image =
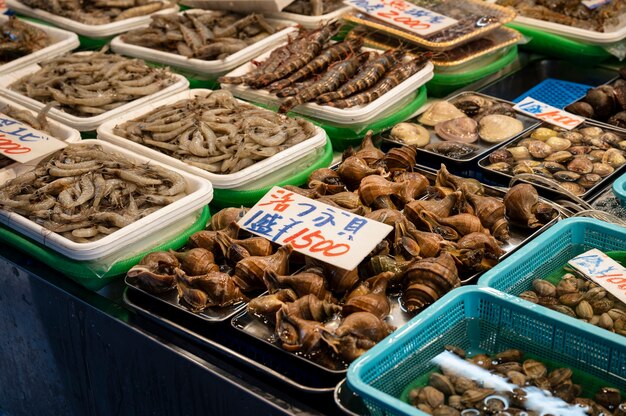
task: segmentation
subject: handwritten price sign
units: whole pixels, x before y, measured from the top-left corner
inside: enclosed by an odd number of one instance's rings
[[[598,249],[592,249],[576,257],[567,263],[587,278],[596,283],[615,296],[621,301],[626,303],[626,269],[614,260]]]
[[[316,201],[278,187],[273,187],[238,223],[241,228],[282,245],[291,244],[296,251],[347,270],[354,269],[391,230],[391,226],[362,217],[333,206]]]
[[[554,125],[570,130],[576,127],[584,121],[584,118],[565,111],[536,100],[531,97],[526,97],[526,98],[514,106],[514,109]]]
[[[51,153],[67,146],[64,142],[32,128],[6,115],[0,113],[0,154],[10,158],[20,163],[26,163]]]
[[[374,17],[415,33],[419,35],[424,36],[437,32],[458,23],[458,21],[449,17],[445,16],[403,0],[349,0],[344,2],[359,10]]]

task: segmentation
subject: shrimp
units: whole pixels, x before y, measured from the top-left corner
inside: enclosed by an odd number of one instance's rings
[[[366,104],[373,101],[387,92],[423,68],[432,54],[430,53],[425,53],[410,61],[397,66],[393,69],[373,87],[361,93],[342,100],[328,102],[327,105],[339,108],[343,108]]]
[[[405,54],[402,50],[390,50],[368,62],[355,76],[336,91],[324,94],[318,97],[317,103],[325,103],[344,98],[358,92],[369,88],[378,82],[383,75],[392,67],[397,63],[401,61]]]

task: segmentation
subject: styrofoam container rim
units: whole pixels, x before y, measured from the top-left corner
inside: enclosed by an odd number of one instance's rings
[[[296,22],[306,29],[316,29],[323,23],[332,20],[337,19],[354,9],[350,6],[347,5],[329,13],[319,16],[309,16],[286,12],[270,12],[265,14],[269,17],[272,17],[294,21]]]
[[[600,32],[574,27],[522,16],[518,15],[515,20],[516,23],[551,33],[563,36],[572,39],[582,41],[586,43],[602,45],[606,45],[622,41],[626,38],[626,24],[615,30],[608,32]]]
[[[169,169],[182,175],[187,182],[188,195],[128,225],[97,241],[86,243],[77,243],[49,230],[21,215],[0,209],[0,222],[24,234],[39,243],[75,260],[92,260],[102,258],[144,238],[154,224],[164,228],[188,214],[197,210],[210,202],[213,196],[213,189],[211,183],[188,173],[135,153],[111,143],[99,140],[87,140],[77,145],[89,145],[96,144],[100,145],[106,150],[120,154],[139,163],[151,163]]]
[[[93,131],[106,120],[124,113],[132,109],[165,96],[171,95],[188,88],[189,82],[184,76],[172,73],[176,81],[167,87],[153,94],[145,96],[129,102],[121,106],[98,115],[91,117],[79,117],[65,112],[53,107],[49,110],[48,115],[53,119],[61,122],[80,131]],[[44,108],[46,104],[30,98],[8,88],[10,84],[25,76],[35,72],[41,68],[38,64],[33,64],[10,73],[6,75],[0,76],[0,95],[22,104],[27,108],[38,111]]]
[[[294,107],[291,111],[295,113],[321,120],[329,121],[340,126],[364,123],[375,118],[398,102],[402,100],[434,77],[434,65],[429,61],[422,69],[392,89],[375,100],[365,105],[341,109],[314,103],[307,103]],[[222,84],[220,88],[229,90],[237,97],[245,100],[263,104],[272,107],[278,107],[282,101],[277,97],[266,90],[256,90],[244,85]],[[244,75],[252,69],[252,63],[248,62],[227,74],[226,77]],[[265,59],[272,53],[270,50],[256,59]],[[371,48],[362,48],[363,51],[378,51]]]
[[[327,138],[325,131],[318,126],[314,126],[316,132],[314,136],[237,172],[229,174],[217,174],[208,172],[198,167],[192,166],[158,151],[113,134],[113,128],[117,125],[145,114],[161,106],[174,103],[178,101],[195,97],[213,91],[206,89],[192,89],[155,101],[103,123],[97,130],[99,139],[111,142],[153,159],[211,181],[213,187],[220,189],[228,189],[239,188],[247,184],[305,156],[316,149],[325,146]]]
[[[135,57],[162,64],[191,71],[195,73],[212,75],[221,75],[233,69],[263,53],[277,43],[281,43],[292,33],[297,31],[294,22],[276,19],[268,19],[273,22],[289,25],[283,29],[221,60],[205,60],[194,58],[187,58],[178,54],[127,43],[120,37],[123,35],[116,36],[111,42],[111,47],[113,51],[119,54]],[[180,13],[195,13],[205,11],[198,9],[191,9]]]
[[[80,141],[81,137],[78,131],[59,122],[54,120],[47,120],[53,137],[57,138],[67,143],[75,143]],[[24,164],[16,162],[4,167],[5,168],[0,169],[0,185],[1,185],[21,174],[30,171],[36,163],[44,157],[27,164]],[[13,107],[22,110],[30,111],[34,116],[38,115],[34,111],[3,97],[0,97],[0,113],[5,104],[11,105]]]
[[[7,6],[11,9],[28,16],[37,18],[84,36],[92,38],[106,38],[129,30],[140,26],[150,21],[151,14],[126,19],[118,22],[113,22],[101,25],[94,25],[78,22],[40,9],[28,7],[17,0],[7,0]],[[174,4],[174,6],[169,8],[157,11],[152,14],[163,14],[175,12],[179,10],[178,5]]]
[[[53,43],[43,48],[32,53],[13,60],[0,66],[0,74],[5,74],[19,69],[23,67],[43,61],[56,56],[61,55],[78,47],[80,42],[76,34],[68,31],[53,27],[44,25],[29,21],[23,21],[28,24],[44,31],[49,37]],[[0,14],[0,24],[9,20],[9,16]]]

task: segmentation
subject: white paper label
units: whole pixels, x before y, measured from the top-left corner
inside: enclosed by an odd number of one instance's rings
[[[32,128],[0,112],[0,154],[21,163],[26,163],[68,146],[64,142]]]
[[[380,20],[390,23],[403,29],[408,30],[422,36],[425,36],[439,31],[459,23],[455,19],[445,16],[403,0],[349,0],[344,2],[359,10]]]
[[[536,100],[531,97],[527,97],[513,107],[515,109],[521,112],[542,120],[553,125],[561,127],[570,130],[576,127],[585,121],[584,118],[565,111]]]
[[[274,186],[238,223],[240,227],[250,232],[282,245],[291,244],[296,251],[347,270],[353,270],[393,228],[389,225],[359,216],[336,207],[313,200],[279,187]]]
[[[583,0],[582,3],[584,5],[588,8],[592,10],[604,5],[611,3],[611,0]]]
[[[570,266],[589,279],[601,286],[624,303],[626,303],[626,269],[614,260],[598,249],[592,249],[576,257],[568,262]]]

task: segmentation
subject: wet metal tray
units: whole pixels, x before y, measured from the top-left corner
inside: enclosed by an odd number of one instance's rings
[[[232,327],[240,332],[256,340],[257,344],[272,348],[286,356],[291,356],[315,366],[322,371],[335,375],[345,375],[347,368],[347,363],[342,368],[331,369],[315,362],[310,358],[281,349],[280,342],[276,337],[273,330],[259,319],[256,318],[245,309],[231,320]],[[510,224],[510,239],[505,245],[501,246],[505,253],[500,259],[501,261],[525,243],[538,235],[560,219],[560,213],[555,219],[537,230],[529,230]],[[391,309],[390,314],[384,321],[397,328],[402,326],[415,316],[405,311],[402,304],[400,293],[389,293],[389,298]],[[503,198],[506,191],[501,189],[484,185],[485,195]],[[428,178],[430,182],[434,183],[437,173],[433,170],[417,167],[413,170],[420,173]],[[462,284],[469,284],[475,282],[482,273],[478,273],[468,276],[460,276]],[[542,199],[542,201],[550,204],[559,212],[558,206]],[[339,323],[331,321],[330,326],[335,325]]]
[[[331,392],[341,377],[331,377],[325,372],[320,372],[318,368],[305,361],[296,359],[289,354],[277,354],[275,349],[251,343],[249,339],[244,339],[226,323],[217,323],[213,325],[207,325],[197,319],[190,319],[190,315],[176,308],[163,308],[164,303],[140,291],[134,291],[130,286],[125,289],[123,297],[124,304],[139,315],[143,319],[169,330],[191,342],[202,352],[211,352],[225,358],[237,366],[242,367],[244,373],[255,373],[272,381],[277,382],[301,392],[313,394],[327,394]]]
[[[463,165],[467,165],[476,161],[483,156],[500,147],[505,145],[541,124],[539,120],[516,111],[516,119],[522,122],[523,126],[523,130],[519,133],[499,143],[489,143],[480,139],[471,145],[477,146],[477,150],[467,155],[456,158],[442,154],[423,148],[417,148],[418,154],[418,164],[420,161],[420,157],[428,159],[432,161],[445,163],[454,166]],[[507,104],[514,106],[511,102],[476,92],[466,91],[444,100],[453,103],[463,97],[470,95],[476,95],[497,102]],[[445,143],[435,132],[434,127],[423,125],[430,133],[430,144]],[[382,137],[384,142],[400,145],[407,145],[402,142],[391,138],[388,131]],[[421,125],[417,120],[419,116],[410,121]]]
[[[605,187],[621,174],[626,168],[626,164],[618,168],[612,173],[604,178],[595,185],[587,190],[585,193],[578,197],[584,200],[588,200],[598,192]],[[509,184],[514,175],[496,171],[488,168],[490,164],[489,154],[478,162],[478,165],[483,172],[494,180],[501,183]],[[622,137],[626,140],[626,132],[613,126],[601,125],[595,122],[584,122],[571,131],[587,127],[599,127],[605,130],[608,130]],[[554,197],[555,190],[543,185],[539,183],[532,183],[537,189],[541,193],[546,196]],[[522,140],[529,136],[530,130],[507,144],[507,147],[513,147]],[[556,180],[553,182],[559,184]],[[550,125],[545,126],[550,128]]]
[[[152,294],[129,282],[128,278],[125,276],[125,282],[129,290],[132,291],[140,292],[145,295],[152,298],[156,301],[162,303],[167,308],[174,308],[183,312],[196,319],[200,319],[206,322],[212,323],[224,321],[230,318],[243,308],[245,307],[245,302],[239,302],[232,305],[220,308],[206,308],[205,310],[198,312],[194,312],[184,305],[184,301],[180,300],[176,289],[160,294]]]

